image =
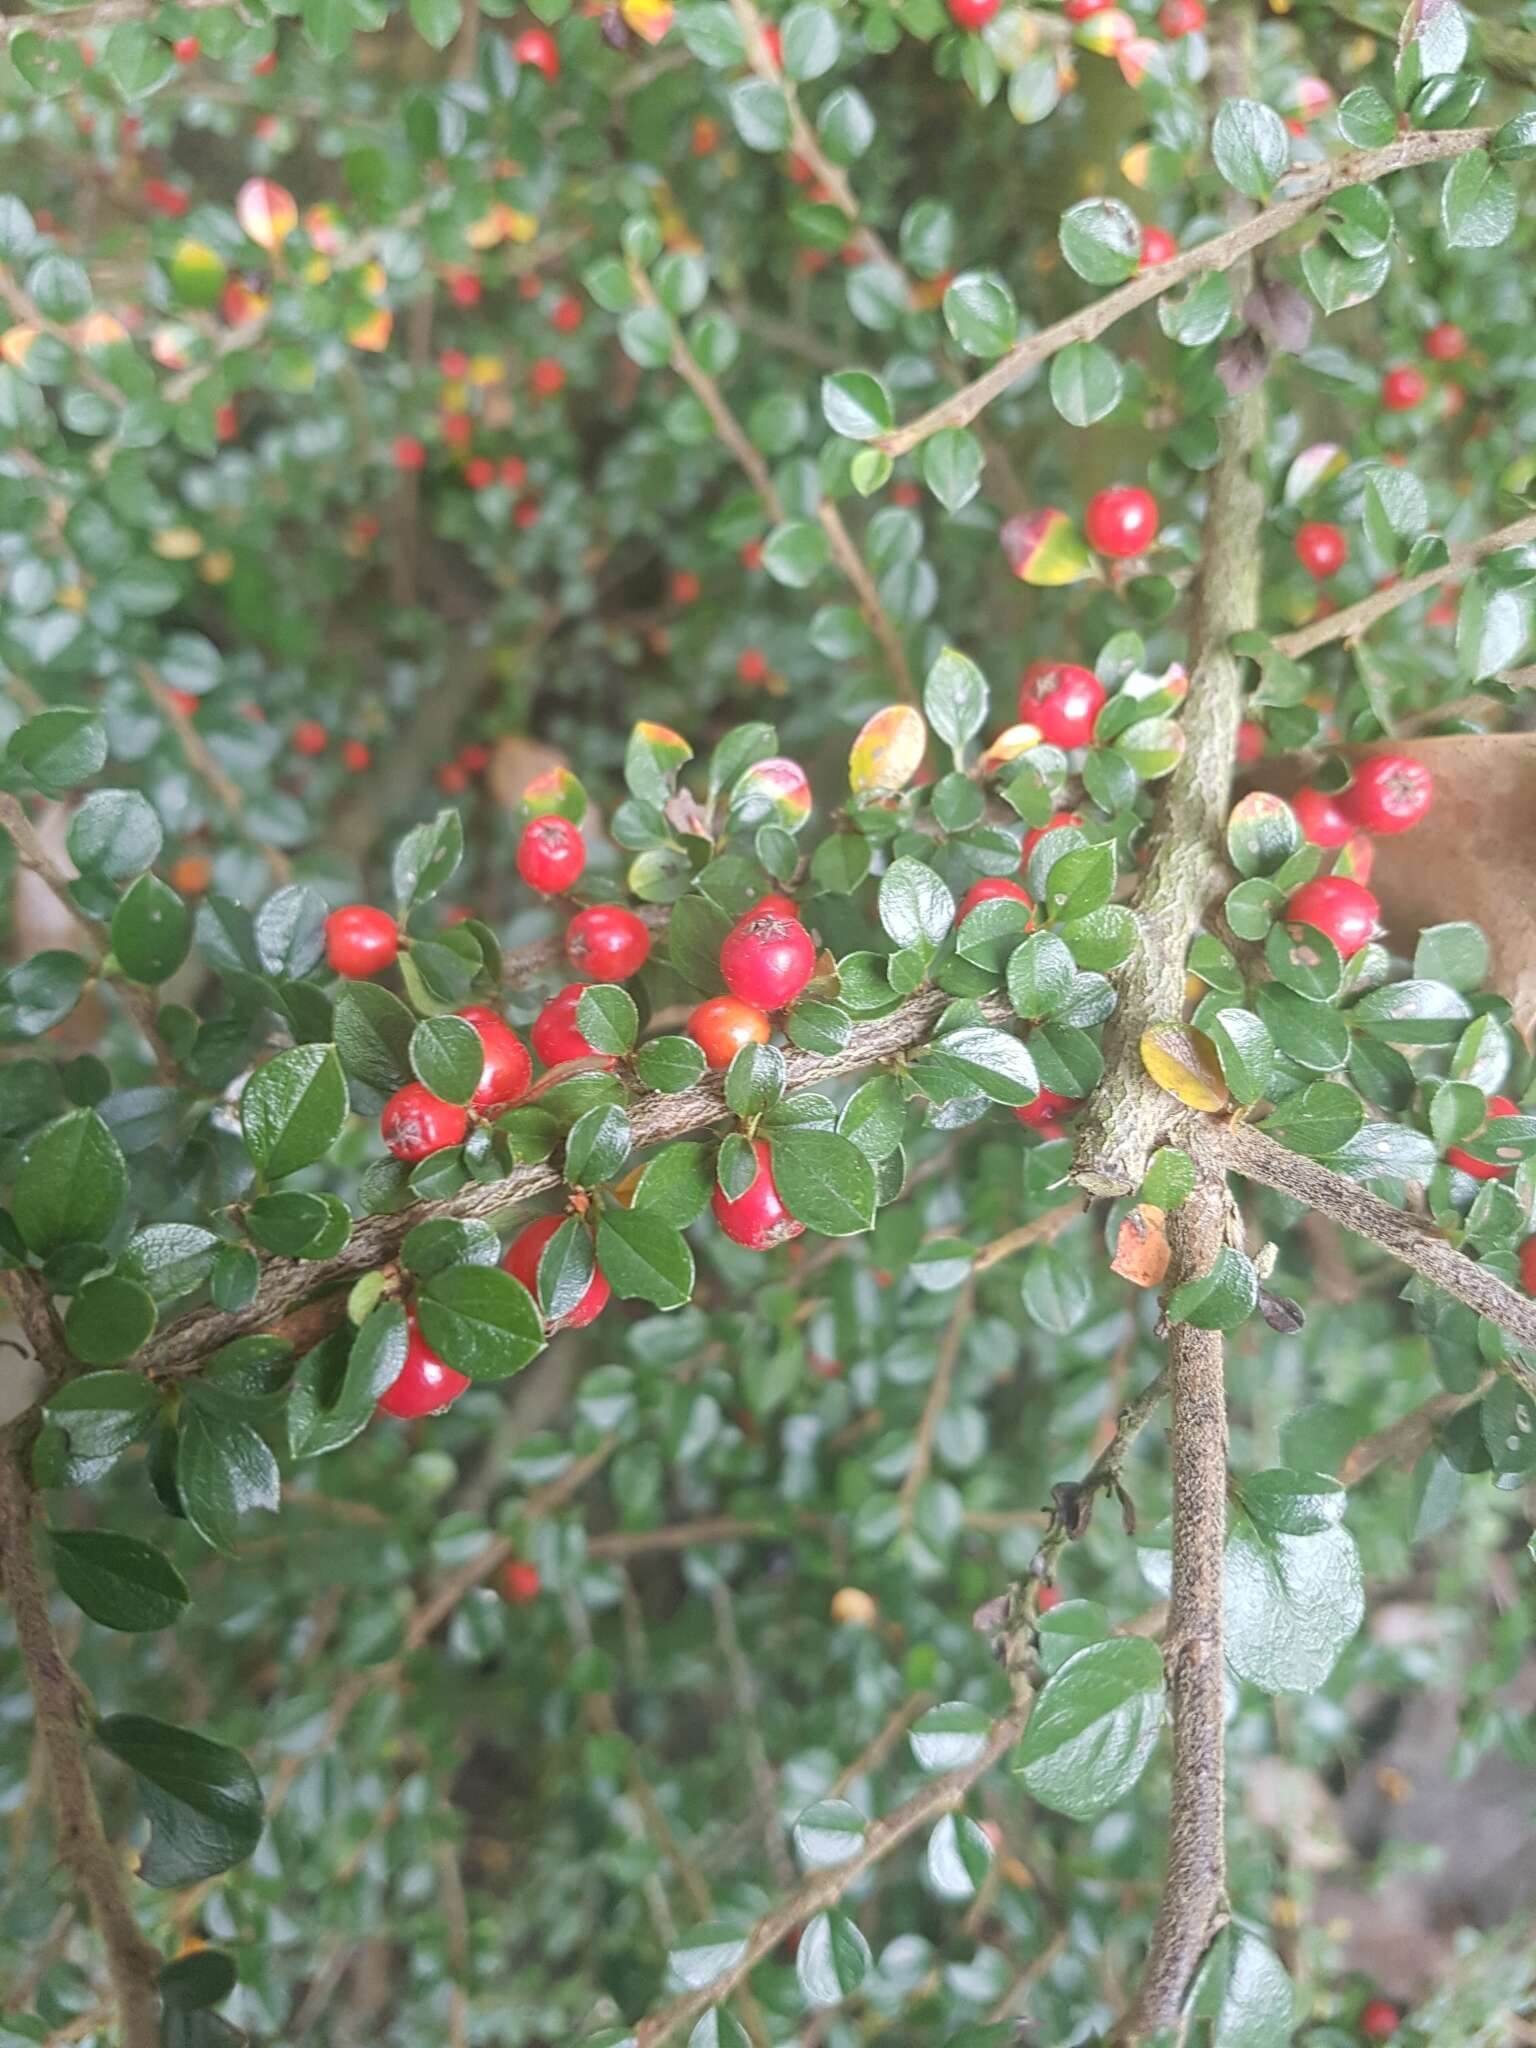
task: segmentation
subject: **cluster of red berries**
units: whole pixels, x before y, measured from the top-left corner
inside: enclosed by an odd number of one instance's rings
[[[447,795],[460,795],[467,789],[472,778],[484,772],[491,759],[491,749],[482,742],[469,742],[460,747],[455,755],[436,769],[434,778],[439,788]]]
[[[1308,786],[1291,798],[1291,807],[1307,841],[1322,848],[1338,848],[1352,842],[1357,834],[1393,836],[1421,822],[1433,800],[1433,777],[1425,764],[1406,755],[1381,754],[1361,762],[1349,787],[1336,795]],[[1298,889],[1287,902],[1287,920],[1322,931],[1346,960],[1362,949],[1380,929],[1379,903],[1363,880],[1340,875],[1319,876]],[[1356,848],[1355,867],[1369,873],[1369,843]]]

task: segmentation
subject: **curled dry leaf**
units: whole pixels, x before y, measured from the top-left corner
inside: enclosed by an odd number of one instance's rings
[[[1229,1101],[1229,1092],[1214,1045],[1205,1034],[1180,1022],[1157,1025],[1142,1035],[1140,1050],[1143,1066],[1156,1085],[1192,1109],[1208,1112],[1220,1111]]]
[[[1153,1203],[1140,1203],[1130,1210],[1121,1223],[1111,1264],[1112,1270],[1138,1287],[1155,1288],[1161,1285],[1169,1265],[1170,1251],[1166,1235],[1164,1211]]]

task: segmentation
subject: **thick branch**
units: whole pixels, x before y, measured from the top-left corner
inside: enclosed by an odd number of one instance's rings
[[[1467,574],[1487,555],[1536,541],[1536,515],[1531,515],[1476,539],[1452,545],[1445,565],[1410,579],[1395,581],[1351,606],[1317,619],[1274,640],[1278,652],[1297,659],[1335,641],[1356,642],[1377,620],[1418,597],[1435,591],[1444,583]]]
[[[110,950],[110,937],[105,928],[81,910],[70,892],[70,875],[55,861],[15,796],[0,792],[0,827],[13,844],[19,864],[38,877],[73,918],[83,940],[85,953],[94,973],[112,986],[150,1050],[161,1078],[169,1082],[177,1079],[178,1067],[157,1029],[155,1004],[148,991],[105,969]]]
[[[106,1837],[88,1770],[80,1721],[82,1704],[80,1687],[58,1644],[33,1552],[29,1486],[26,1474],[29,1433],[14,1427],[0,1434],[0,1586],[10,1609],[47,1763],[59,1856],[85,1898],[104,1947],[124,2048],[156,2048],[159,2040],[158,1953],[142,1934],[129,1903],[124,1869]]]
[[[341,1285],[390,1262],[409,1230],[429,1217],[493,1217],[564,1184],[559,1166],[536,1164],[519,1167],[500,1182],[468,1185],[442,1202],[416,1204],[402,1212],[362,1219],[339,1257],[320,1267],[302,1261],[268,1258],[251,1307],[232,1316],[207,1305],[178,1320],[137,1361],[153,1374],[182,1375],[196,1370],[208,1353],[238,1336],[274,1327],[316,1297],[302,1324],[304,1342],[312,1346],[345,1315]],[[786,1054],[789,1087],[799,1089],[846,1076],[922,1045],[950,998],[930,989],[913,997],[887,1016],[856,1026],[845,1049],[833,1055],[816,1055],[790,1048]],[[714,1078],[675,1096],[649,1094],[636,1099],[630,1112],[635,1151],[699,1133],[727,1116],[720,1079]],[[987,1007],[996,1022],[1013,1019],[1007,1005],[994,998]]]
[[[1168,1857],[1158,1915],[1140,1990],[1123,2035],[1130,2042],[1176,2022],[1192,1977],[1225,1912],[1224,1785],[1223,1563],[1227,1467],[1222,1335],[1178,1323],[1170,1331],[1168,1372],[1172,1406],[1172,1584],[1165,1654],[1174,1723]],[[1170,1289],[1209,1272],[1223,1246],[1229,1197],[1219,1176],[1206,1179],[1170,1218]]]
[[[966,425],[1018,380],[1069,344],[1095,338],[1131,312],[1192,277],[1231,268],[1320,209],[1338,191],[1374,181],[1406,168],[1456,157],[1485,146],[1495,131],[1482,129],[1411,132],[1378,150],[1350,153],[1313,175],[1296,196],[1275,202],[1246,221],[1141,273],[1090,306],[1024,339],[975,380],[916,419],[878,438],[875,444],[894,456],[910,451],[944,428]]]
[[[1385,1202],[1370,1191],[1319,1162],[1289,1150],[1249,1124],[1209,1121],[1200,1126],[1195,1141],[1199,1157],[1294,1199],[1383,1248],[1435,1286],[1505,1332],[1519,1345],[1536,1354],[1536,1300],[1513,1288],[1494,1271],[1453,1248],[1428,1225]],[[1536,1370],[1516,1359],[1509,1368],[1522,1383],[1536,1392]]]
[[[1136,904],[1141,929],[1136,950],[1119,975],[1118,1004],[1104,1032],[1105,1077],[1082,1121],[1073,1177],[1093,1194],[1120,1195],[1137,1187],[1174,1104],[1145,1073],[1139,1045],[1147,1029],[1182,1016],[1186,952],[1225,876],[1221,853],[1242,703],[1242,665],[1228,647],[1233,636],[1257,624],[1260,599],[1260,548],[1265,496],[1250,471],[1264,436],[1265,403],[1261,386],[1238,401],[1223,419],[1221,451],[1212,470],[1191,633],[1190,684],[1183,720],[1185,752],[1168,783],[1151,836],[1153,852]]]

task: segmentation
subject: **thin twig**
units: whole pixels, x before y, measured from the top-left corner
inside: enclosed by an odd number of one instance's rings
[[[1337,641],[1356,642],[1378,620],[1404,604],[1470,572],[1487,555],[1536,541],[1536,515],[1530,515],[1478,538],[1451,545],[1446,563],[1417,577],[1395,581],[1350,606],[1317,619],[1274,640],[1276,651],[1297,659]]]
[[[966,1328],[972,1313],[974,1302],[974,1283],[969,1277],[958,1290],[938,1356],[937,1363],[913,1443],[912,1457],[898,1497],[902,1533],[910,1533],[919,1495],[930,1470],[937,1427],[947,1403]]]
[[[1073,1199],[1011,1230],[978,1249],[972,1260],[972,1271],[979,1274],[1019,1251],[1052,1242],[1085,1213],[1085,1205],[1081,1199]]]
[[[731,1590],[723,1578],[716,1578],[709,1589],[717,1636],[735,1701],[737,1724],[742,1734],[765,1851],[779,1886],[792,1884],[795,1870],[786,1847],[778,1813],[776,1779],[761,1731],[759,1690],[737,1628]]]
[[[1339,191],[1374,182],[1399,170],[1461,156],[1488,144],[1494,130],[1480,129],[1411,132],[1375,151],[1353,152],[1309,176],[1304,191],[1264,208],[1255,217],[1144,271],[1096,302],[1024,339],[971,383],[917,418],[877,438],[874,444],[896,457],[921,444],[943,428],[966,425],[1021,377],[1072,343],[1094,339],[1131,312],[1194,276],[1231,269],[1252,252],[1307,219]]]

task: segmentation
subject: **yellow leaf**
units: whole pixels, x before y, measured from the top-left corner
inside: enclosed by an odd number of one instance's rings
[[[655,45],[665,37],[674,17],[674,10],[671,0],[620,0],[620,12],[626,25],[647,44]]]
[[[160,558],[168,560],[191,560],[203,552],[203,537],[194,529],[187,527],[173,527],[161,531],[154,536],[152,543],[153,550]]]
[[[1201,1031],[1176,1022],[1153,1027],[1141,1036],[1140,1050],[1143,1066],[1156,1085],[1193,1109],[1214,1113],[1226,1105],[1230,1097],[1214,1045]]]
[[[927,727],[921,715],[911,706],[891,705],[874,714],[859,732],[850,753],[850,787],[856,795],[876,791],[895,793],[906,787],[921,768],[927,746]]]
[[[242,230],[253,243],[269,253],[278,250],[298,225],[298,209],[294,198],[284,187],[269,179],[257,177],[247,180],[240,188],[236,198],[236,215]]]

